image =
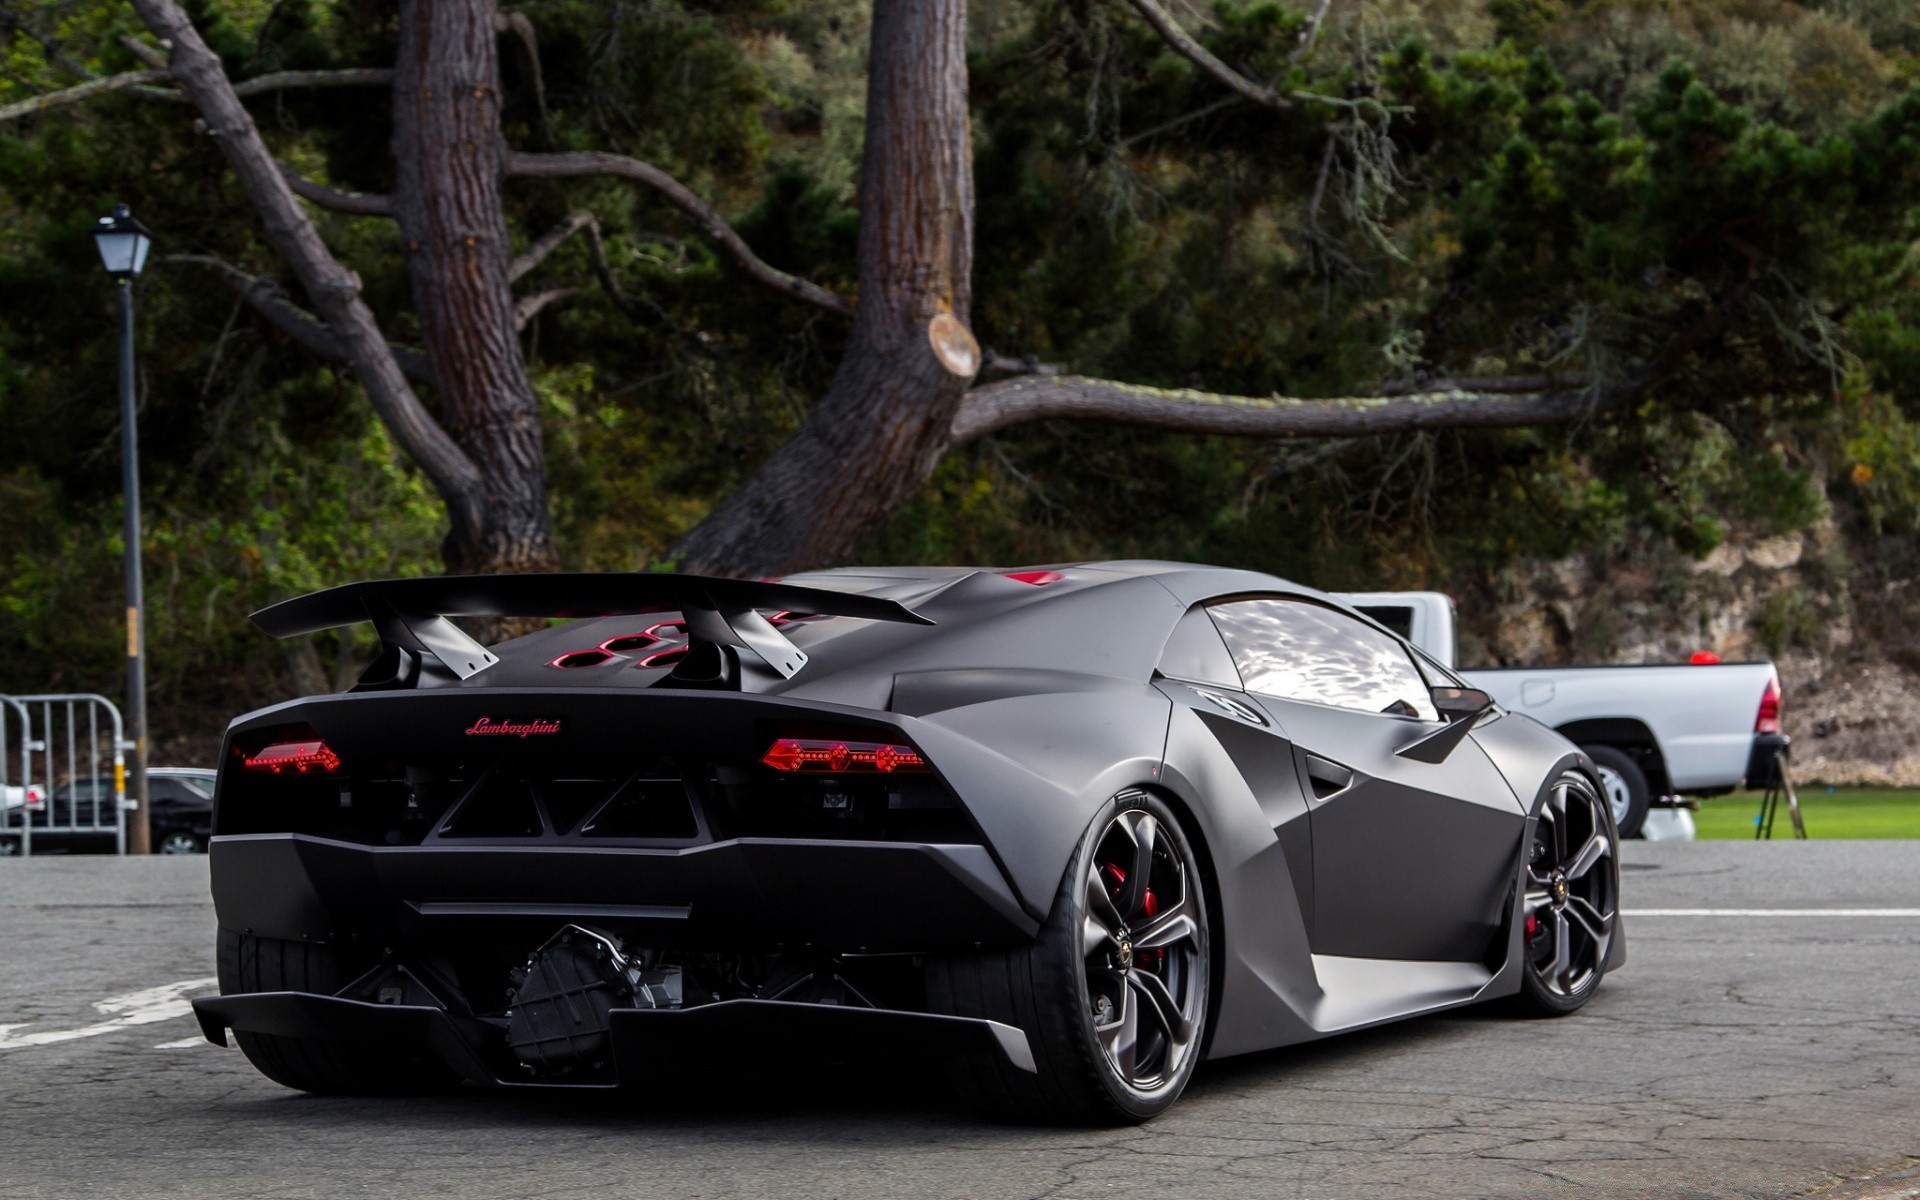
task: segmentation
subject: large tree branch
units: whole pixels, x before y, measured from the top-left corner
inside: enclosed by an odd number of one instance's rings
[[[163,70],[139,70],[93,80],[68,88],[0,106],[0,123],[86,101],[100,96],[166,80],[169,74]]]
[[[172,80],[166,67],[155,67],[91,80],[69,88],[0,106],[0,123],[68,106],[117,92],[133,90],[145,97],[190,102],[188,94],[148,86]],[[390,84],[393,72],[387,69],[354,69],[330,71],[284,71],[261,76],[231,86],[237,97],[247,97],[286,90],[347,87],[380,86]],[[151,54],[151,47],[132,42]]]
[[[483,482],[479,469],[435,421],[413,391],[360,293],[358,278],[331,255],[299,203],[216,57],[175,0],[133,0],[134,6],[155,36],[172,48],[171,75],[194,102],[262,221],[269,243],[296,274],[320,318],[340,341],[343,356],[398,445],[420,464],[447,503],[456,530],[480,526]]]
[[[1283,93],[1246,77],[1211,53],[1198,40],[1188,33],[1154,0],[1126,0],[1176,53],[1189,60],[1203,72],[1245,99],[1279,111],[1290,110],[1298,101],[1346,108],[1359,107],[1368,102],[1298,90]],[[1318,14],[1312,27],[1317,37]]]
[[[1521,376],[1440,378],[1384,384],[1377,391],[1381,396],[1399,396],[1445,392],[1507,395],[1578,391],[1589,387],[1589,381],[1582,376],[1544,374]]]
[[[276,72],[254,77],[231,86],[236,97],[244,98],[286,90],[325,89],[355,87],[378,87],[391,85],[394,72],[386,68],[355,68],[351,69]]]
[[[1616,383],[1604,385],[1571,376],[1549,375],[1448,379],[1385,388],[1376,396],[1315,399],[1278,396],[1252,397],[1153,387],[1077,376],[1023,375],[975,388],[968,393],[951,426],[954,445],[1018,424],[1045,419],[1085,419],[1186,432],[1256,437],[1357,437],[1434,428],[1494,428],[1562,424],[1596,414],[1666,383],[1683,369],[1695,351],[1725,331],[1735,311],[1747,301],[1761,266],[1757,257],[1746,279],[1725,294],[1641,367]]]
[[[1358,437],[1420,429],[1530,426],[1569,422],[1609,406],[1625,391],[1574,390],[1522,395],[1447,390],[1410,395],[1319,399],[1231,396],[1185,389],[1165,389],[1076,376],[1049,377],[1028,375],[989,384],[970,391],[953,424],[953,441],[958,444],[1017,424],[1046,419],[1086,419],[1187,432],[1256,437]]]
[[[394,213],[391,196],[348,192],[304,177],[282,162],[280,169],[293,191],[301,197],[329,210],[354,215],[392,217]]]
[[[1288,56],[1288,65],[1297,65],[1305,58],[1311,55],[1315,47],[1325,18],[1332,4],[1332,0],[1319,0],[1317,7],[1301,34],[1298,46]]]
[[[351,365],[341,342],[321,320],[297,304],[272,280],[253,275],[215,256],[192,254],[164,255],[156,261],[162,264],[180,264],[200,266],[216,271],[240,298],[271,324],[316,356],[343,366]],[[389,348],[407,378],[422,385],[432,386],[436,383],[432,366],[424,353],[411,347],[390,344]]]
[[[507,272],[509,282],[516,282],[534,269],[568,240],[583,229],[597,226],[597,220],[591,212],[582,210],[571,213],[550,231],[533,241],[525,250],[510,261]]]
[[[574,286],[559,286],[532,293],[516,299],[514,307],[514,322],[516,332],[523,331],[538,313],[550,305],[567,300],[579,294],[582,289]]]
[[[551,230],[530,244],[526,250],[512,259],[508,267],[509,282],[516,282],[532,271],[575,234],[584,234],[592,271],[604,290],[620,305],[627,306],[628,299],[609,263],[597,218],[590,212],[581,210],[570,214]],[[524,300],[517,303],[516,312],[525,304]]]
[[[656,191],[691,219],[752,278],[783,293],[843,316],[852,316],[853,306],[847,300],[803,279],[780,270],[761,260],[718,212],[672,176],[647,163],[626,156],[601,152],[578,152],[547,154],[508,152],[505,171],[509,176],[551,178],[594,176],[613,176],[633,180]]]
[[[499,32],[513,34],[518,40],[527,60],[531,86],[534,94],[539,127],[543,138],[550,137],[550,120],[547,104],[537,35],[531,20],[525,13],[516,11],[496,14],[496,27]]]
[[[1286,110],[1292,107],[1291,100],[1273,89],[1250,80],[1219,59],[1183,29],[1153,0],[1127,0],[1152,28],[1178,53],[1193,63],[1209,76],[1249,100],[1277,110]]]

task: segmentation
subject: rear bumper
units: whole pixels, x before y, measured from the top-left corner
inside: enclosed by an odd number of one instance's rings
[[[213,897],[219,922],[227,928],[285,940],[333,941],[347,936],[387,947],[429,946],[457,939],[530,947],[566,923],[580,923],[623,931],[655,947],[745,951],[802,947],[838,953],[914,953],[1017,944],[1032,939],[1038,925],[1018,904],[990,853],[983,846],[772,839],[736,839],[676,848],[593,847],[576,845],[366,846],[297,834],[215,836],[210,847]]]
[[[992,1051],[1023,1071],[1036,1070],[1030,1044],[1022,1031],[997,1022],[924,1013],[762,1000],[730,1000],[683,1009],[616,1009],[610,1015],[611,1079],[587,1086],[633,1085],[656,1077],[661,1067],[712,1046],[767,1059],[792,1059],[797,1047],[830,1055],[838,1048],[917,1054]],[[205,998],[192,1003],[205,1037],[224,1046],[226,1030],[354,1044],[409,1057],[425,1052],[462,1080],[488,1086],[557,1086],[532,1082],[487,1048],[500,1042],[500,1030],[489,1022],[456,1016],[429,1006],[387,1005],[299,992],[273,992]]]

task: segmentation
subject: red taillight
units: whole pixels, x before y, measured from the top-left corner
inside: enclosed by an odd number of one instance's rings
[[[1721,657],[1716,652],[1703,650],[1694,652],[1690,657],[1689,662],[1693,665],[1717,665],[1721,663]]]
[[[25,789],[24,802],[26,808],[32,810],[40,810],[44,808],[45,794],[39,786],[30,786]]]
[[[761,760],[763,764],[781,772],[856,773],[927,773],[931,768],[924,758],[910,746],[834,739],[810,739],[780,738],[775,741]]]
[[[600,644],[599,649],[611,653],[630,653],[656,644],[660,639],[649,633],[642,632],[613,637]]]
[[[1066,578],[1061,572],[1048,570],[1005,573],[1003,577],[1023,583],[1035,586],[1043,586],[1061,581]]]
[[[331,774],[339,768],[342,759],[322,741],[311,741],[274,744],[242,760],[244,768],[251,771],[274,774]]]
[[[1782,694],[1777,676],[1771,676],[1760,702],[1754,728],[1755,732],[1761,734],[1779,734],[1781,729]]]

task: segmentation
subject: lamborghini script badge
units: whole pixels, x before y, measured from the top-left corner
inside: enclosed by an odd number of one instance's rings
[[[481,715],[464,733],[470,737],[493,736],[526,738],[532,736],[541,736],[559,734],[562,722],[558,719],[528,718],[516,718],[496,719]]]

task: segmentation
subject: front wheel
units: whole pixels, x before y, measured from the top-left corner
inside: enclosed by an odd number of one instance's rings
[[[1521,1009],[1535,1015],[1556,1016],[1578,1011],[1593,996],[1606,970],[1618,921],[1618,835],[1610,809],[1586,774],[1569,770],[1557,780],[1541,806],[1519,878],[1524,897],[1522,938],[1525,960],[1520,997]]]
[[[1149,1120],[1172,1105],[1190,1080],[1204,1044],[1210,987],[1209,927],[1202,874],[1193,849],[1168,806],[1147,792],[1129,791],[1110,801],[1084,834],[1047,920],[1032,946],[1009,952],[968,955],[930,962],[927,979],[930,1004],[938,1011],[999,1021],[1025,1031],[1038,1069],[1027,1073],[992,1055],[970,1055],[955,1064],[955,1081],[965,1098],[996,1114],[1020,1119],[1121,1125]]]
[[[153,850],[155,854],[170,855],[179,855],[203,853],[206,847],[199,837],[188,831],[172,831],[163,836]]]

